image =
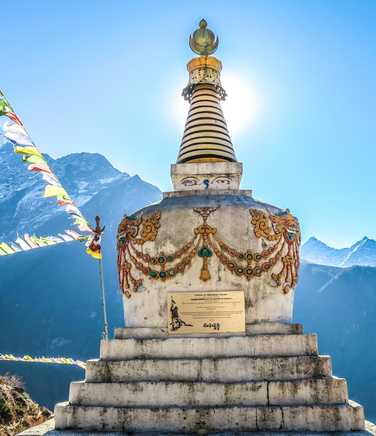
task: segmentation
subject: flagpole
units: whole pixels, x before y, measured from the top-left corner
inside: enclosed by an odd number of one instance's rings
[[[96,224],[95,228],[91,228],[93,235],[92,239],[89,243],[87,253],[91,255],[98,260],[99,273],[99,277],[101,293],[101,301],[103,317],[103,324],[102,339],[107,341],[109,337],[108,332],[107,308],[106,301],[106,297],[104,281],[103,262],[102,263],[103,252],[101,244],[102,236],[105,230],[105,226],[101,227],[100,219],[99,215],[95,217]]]
[[[97,261],[99,261],[99,272],[101,291],[101,299],[103,314],[103,322],[104,322],[102,335],[103,339],[107,341],[108,339],[108,327],[107,312],[106,297],[104,284],[104,280],[103,267],[102,258],[101,258]]]

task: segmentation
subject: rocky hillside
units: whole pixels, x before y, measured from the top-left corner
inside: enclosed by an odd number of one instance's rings
[[[24,390],[19,378],[14,376],[0,376],[0,436],[12,436],[28,428],[42,423],[51,417],[52,413],[44,407],[40,406],[32,400],[28,394]]]

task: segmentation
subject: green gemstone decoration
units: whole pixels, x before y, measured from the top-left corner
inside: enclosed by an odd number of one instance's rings
[[[159,277],[158,276],[158,272],[153,270],[150,270],[149,272],[149,276],[153,278]]]
[[[213,253],[208,247],[203,247],[199,249],[198,254],[199,257],[212,257]]]
[[[167,256],[166,260],[168,261],[166,262],[172,262],[174,259],[174,257],[170,255],[171,256]]]

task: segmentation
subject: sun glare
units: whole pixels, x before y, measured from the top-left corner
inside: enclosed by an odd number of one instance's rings
[[[230,133],[235,135],[243,133],[250,125],[254,123],[259,111],[259,106],[256,94],[249,83],[241,76],[229,73],[222,75],[221,81],[223,86],[227,93],[226,100],[221,102],[224,114]],[[172,115],[179,127],[183,130],[189,108],[189,103],[185,101],[181,95],[175,95]]]
[[[256,95],[247,81],[241,76],[229,73],[228,74],[224,73],[221,78],[222,84],[227,93],[226,100],[222,102],[222,106],[224,114],[229,130],[230,134],[235,134],[243,133],[247,128],[249,126],[254,123],[258,112],[258,103]]]

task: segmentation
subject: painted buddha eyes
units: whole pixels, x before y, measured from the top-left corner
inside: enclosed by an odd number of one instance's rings
[[[193,177],[186,177],[180,182],[185,186],[195,186],[199,184],[199,180],[197,178]]]
[[[200,185],[202,182],[207,188],[209,185],[218,185],[225,186],[230,184],[232,179],[227,176],[219,176],[214,178],[210,179],[201,180],[195,177],[187,177],[183,179],[182,178],[181,184],[187,187],[190,187]]]
[[[231,182],[230,178],[225,176],[220,176],[216,178],[212,181],[212,184],[227,185],[229,185]]]

